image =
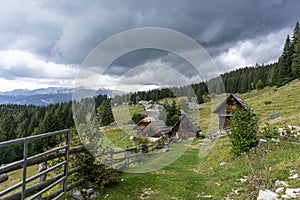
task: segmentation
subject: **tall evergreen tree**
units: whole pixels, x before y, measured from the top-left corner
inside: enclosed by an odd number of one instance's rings
[[[114,122],[114,117],[112,111],[111,105],[111,101],[112,100],[108,99],[101,104],[97,110],[97,113],[100,124],[100,126],[106,126]]]
[[[294,50],[292,57],[292,72],[293,78],[297,78],[300,77],[300,31],[299,22],[297,22],[294,30],[293,43],[293,52]]]
[[[289,35],[288,35],[284,46],[283,53],[279,59],[278,64],[278,66],[276,70],[276,84],[277,86],[281,86],[288,82],[291,79],[292,75],[292,70],[291,66],[292,62],[293,46],[290,39]]]

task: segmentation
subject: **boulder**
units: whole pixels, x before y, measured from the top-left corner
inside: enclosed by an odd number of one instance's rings
[[[95,199],[99,197],[100,193],[99,195],[99,192],[94,192],[90,197],[91,199]]]
[[[275,193],[269,190],[261,190],[259,191],[259,195],[257,199],[258,200],[278,200],[278,194]]]
[[[88,188],[86,192],[88,196],[90,196],[95,193],[94,189],[92,188],[89,189]]]
[[[274,142],[279,143],[281,140],[278,138],[272,138],[271,140]]]
[[[0,183],[1,183],[8,180],[8,175],[5,173],[1,174],[0,175]]]
[[[263,139],[259,139],[258,144],[259,145],[263,145],[261,144],[267,143],[267,140]]]
[[[282,128],[278,128],[278,133],[282,135],[284,133],[284,129]]]
[[[288,182],[279,180],[276,180],[275,183],[276,188],[277,187],[281,187],[279,186],[284,187],[288,187],[289,186]]]
[[[293,126],[292,125],[288,125],[287,124],[286,129],[291,130],[293,130]]]
[[[72,190],[71,192],[71,196],[76,200],[84,200],[84,198],[82,194],[79,190],[75,189],[77,190]]]
[[[299,175],[296,173],[297,174],[293,174],[293,175],[288,178],[290,179],[297,179]]]
[[[278,188],[274,191],[278,194],[282,193],[284,190],[284,188],[282,187],[280,187]]]
[[[300,188],[287,188],[286,191],[286,195],[292,198],[300,198]]]

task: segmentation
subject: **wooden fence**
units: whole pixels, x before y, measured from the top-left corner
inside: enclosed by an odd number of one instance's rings
[[[70,147],[70,132],[69,128],[64,130],[58,131],[27,137],[9,141],[1,142],[0,145],[0,149],[6,146],[13,145],[19,143],[23,143],[23,159],[15,162],[0,166],[0,175],[17,170],[23,169],[22,176],[22,181],[0,192],[0,200],[22,200],[27,199],[34,200],[39,199],[43,200],[54,199],[58,199],[64,195],[68,191],[79,185],[84,180],[79,180],[68,185],[68,177],[74,173],[83,169],[86,165],[77,166],[69,170],[68,168],[69,158],[70,154],[80,153],[86,150],[84,146]],[[121,169],[142,161],[147,156],[151,156],[156,150],[164,147],[167,143],[167,138],[162,138],[152,144],[146,145],[141,144],[136,147],[127,147],[123,150],[115,150],[109,147],[103,155],[107,157],[105,164],[112,168]],[[64,146],[58,147],[30,157],[28,157],[28,143],[34,140],[54,136],[59,134],[66,134],[66,142]],[[27,167],[30,166],[39,164],[63,157],[63,161],[47,169],[46,167],[40,169],[38,173],[28,178],[27,175]],[[50,172],[62,167],[64,168],[64,172],[46,180],[46,175]],[[43,195],[45,193],[62,182],[62,187],[61,187],[47,196]],[[25,186],[34,180],[40,178],[40,182],[29,187]]]
[[[261,122],[271,119],[276,119],[280,118],[280,114],[278,112],[274,111],[270,114],[265,116],[264,116],[259,119],[259,122]]]
[[[68,176],[83,169],[85,165],[75,167],[69,170],[68,167],[69,155],[71,154],[83,152],[86,149],[82,146],[72,147],[70,145],[70,132],[69,128],[64,130],[58,131],[27,137],[9,141],[1,142],[0,144],[0,148],[20,143],[23,143],[23,159],[0,167],[0,174],[9,172],[20,169],[23,169],[22,176],[22,181],[0,192],[0,200],[23,200],[28,197],[31,199],[58,199],[63,196],[65,192],[75,187],[80,184],[84,180],[79,180],[75,182],[68,185]],[[64,146],[58,147],[48,151],[29,157],[28,156],[28,143],[31,141],[43,138],[54,136],[61,134],[66,134],[66,142]],[[38,173],[28,178],[27,175],[27,167],[38,164],[61,157],[65,157],[63,161],[47,169],[42,170]],[[42,178],[39,183],[29,187],[25,186],[29,183],[38,178],[45,177],[45,174],[63,167],[63,173],[57,175],[47,180]],[[40,196],[43,194],[62,182],[62,187],[59,189],[46,196],[42,197]],[[17,191],[16,190],[21,187],[21,190]]]
[[[120,170],[120,169],[128,167],[133,164],[141,162],[146,156],[148,157],[154,154],[156,150],[164,147],[167,143],[165,142],[165,138],[162,138],[158,140],[155,143],[147,145],[140,144],[139,146],[133,147],[128,147],[128,146],[123,150],[115,150],[111,148],[108,148],[106,152],[104,154],[107,156],[106,163],[109,167],[114,168]]]

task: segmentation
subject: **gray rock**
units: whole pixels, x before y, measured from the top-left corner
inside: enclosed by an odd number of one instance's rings
[[[259,195],[257,199],[258,200],[278,200],[278,194],[275,193],[269,190],[261,190],[259,191]]]
[[[276,188],[277,187],[282,187],[280,186],[284,187],[288,187],[289,186],[288,182],[279,180],[276,180],[275,183]]]
[[[297,174],[297,171],[293,169],[294,170],[290,170],[290,175],[291,175]]]
[[[278,194],[282,193],[284,190],[284,188],[282,187],[280,187],[278,188],[274,191]]]
[[[8,175],[5,173],[1,174],[0,175],[0,183],[1,183],[8,180]]]
[[[71,193],[72,197],[76,200],[84,200],[84,198],[82,194],[79,190],[75,189],[77,190],[72,190]]]
[[[287,125],[286,128],[290,130],[293,130],[293,126],[289,125]]]
[[[246,178],[241,178],[238,180],[242,183],[244,183],[248,181],[248,179]]]
[[[221,161],[220,166],[227,165],[229,163],[227,162],[222,162]]]
[[[300,188],[287,188],[286,191],[286,195],[292,198],[300,198]]]
[[[91,188],[86,191],[86,192],[88,196],[92,196],[90,195],[94,194],[94,192],[95,192],[93,188]]]
[[[162,152],[167,152],[172,151],[172,148],[164,148],[163,147]]]
[[[297,173],[289,177],[289,179],[297,179],[299,175]]]
[[[263,139],[259,139],[258,144],[259,145],[263,145],[261,144],[267,143],[267,140]]]
[[[290,199],[292,197],[287,196],[289,195],[283,194],[285,195],[281,195],[281,199]]]
[[[99,195],[99,192],[94,192],[90,197],[91,199],[95,199],[95,198],[99,197],[100,193]]]
[[[278,138],[272,138],[271,140],[274,142],[279,143],[281,140]]]

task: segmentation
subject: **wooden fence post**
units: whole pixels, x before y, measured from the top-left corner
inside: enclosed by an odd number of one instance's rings
[[[43,162],[39,164],[39,172],[45,171],[47,169],[47,165],[46,162]],[[46,178],[47,174],[43,175],[40,177],[40,178],[39,182],[46,181]]]
[[[113,164],[113,148],[110,148],[109,154],[110,164],[110,168],[112,168]]]
[[[129,167],[129,163],[128,152],[128,145],[127,147],[126,145],[124,154],[125,166],[128,167]]]
[[[143,146],[144,145],[140,144],[140,152],[143,156]]]

